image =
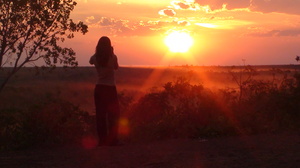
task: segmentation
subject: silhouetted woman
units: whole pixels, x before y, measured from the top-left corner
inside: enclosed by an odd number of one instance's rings
[[[89,62],[94,65],[97,71],[98,77],[97,83],[95,87],[94,94],[94,98],[96,109],[97,129],[99,141],[99,146],[108,145],[118,145],[118,125],[120,113],[116,87],[115,80],[115,76],[114,71],[119,67],[116,55],[114,54],[110,39],[106,36],[102,36],[99,40],[97,45],[95,54],[91,57]]]

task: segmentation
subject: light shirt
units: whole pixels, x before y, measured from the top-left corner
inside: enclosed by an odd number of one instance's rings
[[[104,67],[99,65],[96,59],[96,57],[95,55],[91,56],[89,63],[95,66],[95,67],[97,71],[98,77],[97,84],[105,85],[114,86],[116,85],[115,78],[115,70],[118,69],[118,65],[117,56],[113,54],[113,56],[109,58],[107,65]]]

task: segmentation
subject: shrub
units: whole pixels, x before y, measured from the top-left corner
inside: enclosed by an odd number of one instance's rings
[[[238,90],[232,89],[224,89],[214,93],[200,84],[193,85],[185,78],[179,77],[173,82],[169,82],[164,85],[162,90],[158,90],[147,94],[140,98],[132,107],[130,120],[132,123],[133,131],[131,136],[135,138],[150,139],[173,138],[182,137],[180,138],[197,137],[207,137],[240,134],[250,134],[279,131],[288,130],[299,130],[300,126],[299,121],[300,116],[299,111],[300,107],[299,100],[299,80],[297,76],[293,78],[284,78],[279,85],[275,85],[271,81],[267,81],[250,79],[243,85],[243,95],[242,99]]]
[[[28,147],[43,144],[68,144],[77,142],[81,137],[91,129],[91,118],[87,112],[83,111],[77,106],[65,100],[59,98],[52,95],[47,95],[35,104],[20,108],[14,107],[3,109],[0,110],[0,140],[1,148],[12,149]]]
[[[131,113],[131,120],[134,124],[135,131],[134,129],[133,135],[147,139],[174,138],[183,137],[187,138],[191,137],[216,136],[223,134],[230,134],[233,128],[228,124],[229,122],[217,100],[217,96],[209,90],[204,88],[202,84],[193,85],[185,78],[179,77],[173,82],[169,82],[164,85],[163,90],[149,93],[142,97],[134,106]]]
[[[169,138],[187,138],[212,137],[241,134],[250,134],[288,130],[299,130],[300,126],[299,120],[300,118],[300,75],[296,73],[293,77],[284,77],[278,84],[272,81],[249,79],[242,83],[242,87],[224,89],[214,92],[204,87],[204,84],[192,84],[187,78],[179,77],[173,81],[165,83],[161,89],[154,89],[142,96],[137,101],[130,93],[124,92],[119,92],[119,97],[122,121],[122,133],[130,140],[136,141]],[[61,98],[59,91],[55,94],[47,93],[34,103],[18,107],[3,106],[0,110],[0,141],[1,149],[8,148],[19,148],[28,147],[45,143],[50,144],[65,144],[77,142],[86,134],[95,134],[96,130],[95,121],[95,117],[90,115],[69,101]],[[240,94],[240,88],[243,92],[243,95]],[[26,92],[23,90],[18,90],[18,92]]]
[[[244,87],[244,97],[240,102],[235,104],[232,109],[240,124],[243,129],[247,134],[251,133],[268,132],[280,131],[282,130],[299,129],[298,118],[299,120],[299,111],[300,107],[298,101],[300,97],[297,91],[300,87],[297,84],[297,78],[287,78],[286,75],[278,85],[273,83],[269,81],[257,80],[251,79]]]

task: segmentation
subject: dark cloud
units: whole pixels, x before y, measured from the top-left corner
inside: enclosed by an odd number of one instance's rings
[[[160,15],[171,16],[175,16],[176,14],[176,12],[172,9],[164,9],[159,12]]]

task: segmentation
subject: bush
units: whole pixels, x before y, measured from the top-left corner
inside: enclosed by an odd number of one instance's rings
[[[231,88],[214,91],[205,88],[203,84],[193,84],[186,78],[180,77],[171,82],[165,83],[161,89],[154,89],[136,100],[128,93],[123,92],[119,93],[119,97],[122,120],[122,124],[121,129],[124,136],[128,139],[134,141],[140,141],[169,138],[185,138],[214,137],[230,135],[247,134],[253,134],[267,132],[273,132],[287,130],[299,130],[300,126],[299,120],[300,118],[300,75],[296,74],[291,78],[284,77],[281,82],[276,84],[272,81],[256,80],[249,78],[243,85],[237,89]],[[19,107],[13,107],[3,106],[0,110],[0,149],[6,148],[13,149],[33,146],[45,143],[48,144],[67,144],[80,141],[87,134],[95,134],[96,130],[95,122],[95,118],[72,103],[59,97],[59,93],[53,94],[48,93],[33,103]],[[242,88],[243,97],[239,92]]]
[[[176,138],[180,137],[185,138],[209,136],[218,136],[224,134],[232,134],[233,128],[228,124],[229,122],[218,102],[217,96],[209,90],[204,88],[202,84],[193,85],[185,78],[179,77],[173,82],[169,82],[164,85],[163,90],[146,94],[135,104],[132,110],[130,119],[134,124],[133,136],[137,138],[151,139],[172,138]]]
[[[133,128],[131,136],[135,138],[140,138],[145,140],[167,138],[213,137],[218,136],[242,134],[251,134],[289,130],[299,130],[300,126],[299,121],[300,117],[299,108],[300,110],[299,78],[297,75],[293,78],[284,78],[280,85],[276,85],[269,81],[257,80],[249,79],[243,86],[243,95],[242,100],[239,92],[234,89],[224,89],[215,93],[206,88],[201,84],[193,85],[185,78],[180,77],[173,82],[169,82],[164,85],[162,90],[158,90],[147,94],[140,98],[133,106],[130,119]]]
[[[299,129],[298,121],[300,116],[299,113],[300,106],[298,101],[300,97],[298,92],[299,86],[297,83],[298,80],[295,75],[294,78],[290,78],[284,77],[282,81],[278,85],[273,83],[269,81],[257,80],[251,80],[246,83],[243,89],[244,96],[241,101],[237,102],[232,106],[232,110],[245,133],[248,134],[253,133],[270,132],[295,129]]]
[[[83,111],[77,106],[67,101],[49,94],[35,104],[27,106],[21,108],[13,107],[0,110],[0,143],[2,149],[15,149],[44,144],[68,144],[78,142],[84,134],[90,131],[91,127],[91,118],[88,113]]]

